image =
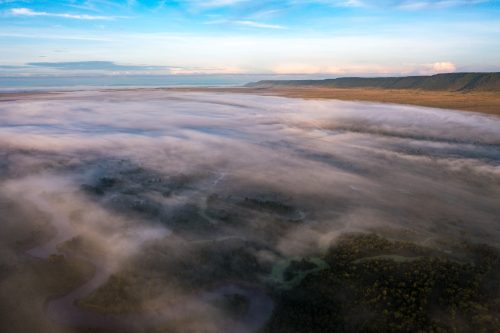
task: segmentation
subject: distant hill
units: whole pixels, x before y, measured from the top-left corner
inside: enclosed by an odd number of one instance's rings
[[[311,86],[316,87],[347,88],[371,88],[394,89],[415,89],[435,91],[500,91],[500,72],[494,73],[461,73],[439,74],[428,76],[387,77],[366,78],[358,77],[348,77],[332,79],[316,80],[267,80],[246,84],[247,87],[261,88],[272,87],[280,87],[284,86],[293,87]]]

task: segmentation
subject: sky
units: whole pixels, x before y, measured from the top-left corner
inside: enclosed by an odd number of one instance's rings
[[[405,75],[471,71],[500,71],[500,0],[293,0],[115,0],[0,0],[0,76],[17,76],[99,74],[111,75],[132,74],[326,74],[334,76],[360,75],[367,76]]]

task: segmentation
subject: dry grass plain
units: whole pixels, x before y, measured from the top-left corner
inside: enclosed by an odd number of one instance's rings
[[[438,108],[477,112],[500,116],[500,92],[484,92],[430,91],[411,89],[389,89],[367,88],[344,88],[310,87],[302,87],[197,87],[175,88],[138,88],[146,90],[158,90],[188,92],[223,92],[240,93],[310,99],[333,99],[351,101],[359,101],[404,104]],[[35,97],[39,99],[48,98],[57,98],[57,92],[32,92],[28,93],[6,93],[0,94],[0,102],[17,100]]]
[[[398,89],[350,88],[301,87],[288,87],[242,88],[176,88],[173,90],[190,91],[233,92],[280,96],[310,99],[333,99],[355,101],[377,102],[403,104],[478,112],[500,116],[500,92],[465,92],[410,90]]]

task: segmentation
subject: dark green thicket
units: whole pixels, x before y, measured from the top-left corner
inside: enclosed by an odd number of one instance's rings
[[[490,332],[500,332],[500,266],[498,253],[492,248],[482,245],[462,245],[462,251],[467,256],[460,260],[449,258],[444,254],[406,242],[391,242],[374,235],[349,235],[344,237],[324,256],[330,268],[309,276],[293,289],[284,291],[277,296],[277,307],[267,328],[268,332]]]

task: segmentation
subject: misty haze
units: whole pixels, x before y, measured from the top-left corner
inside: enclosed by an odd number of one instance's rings
[[[86,91],[11,95],[0,103],[0,307],[2,332],[329,332],[444,330],[470,331],[476,326],[492,333],[498,326],[499,258],[494,248],[500,239],[500,119],[493,115],[378,103],[296,99],[248,94],[205,92],[175,92],[151,89]]]
[[[0,333],[500,333],[500,0],[0,0]]]

